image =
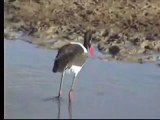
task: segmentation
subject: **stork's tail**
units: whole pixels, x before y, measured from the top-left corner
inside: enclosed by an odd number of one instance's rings
[[[55,59],[54,65],[52,69],[52,72],[56,73],[58,69],[58,63]]]

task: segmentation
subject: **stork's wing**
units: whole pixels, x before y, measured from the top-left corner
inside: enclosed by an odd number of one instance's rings
[[[84,52],[82,47],[76,44],[68,44],[59,49],[57,56],[56,56],[53,69],[55,69],[55,71],[57,71],[62,72],[66,67],[70,67],[66,65],[69,65],[71,61],[73,61],[76,57],[78,55],[84,54],[82,53]]]
[[[76,44],[69,44],[65,45],[59,49],[58,53],[56,57],[56,59],[60,59],[65,56],[69,56],[70,58],[70,59],[76,55],[78,54],[82,54],[83,52],[83,48],[80,46]]]

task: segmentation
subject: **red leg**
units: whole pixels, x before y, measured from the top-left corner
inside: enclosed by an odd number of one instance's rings
[[[71,102],[73,99],[73,92],[72,88],[69,92],[69,101]]]
[[[75,82],[76,75],[75,73],[72,83],[71,88],[69,92],[69,100],[72,101],[73,97],[73,90]]]

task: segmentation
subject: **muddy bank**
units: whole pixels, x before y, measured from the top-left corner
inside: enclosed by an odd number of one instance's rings
[[[56,49],[69,42],[74,41],[83,42],[83,35],[86,30],[90,29],[94,31],[93,40],[95,47],[105,55],[103,59],[112,60],[116,60],[140,62],[147,61],[151,62],[152,61],[159,60],[159,56],[156,55],[160,53],[160,1],[156,0],[119,0],[115,1],[109,0],[104,1],[102,0],[90,0],[86,1],[72,0],[67,1],[63,0],[45,0],[47,1],[39,0],[6,0],[4,3],[5,25],[4,30],[4,37],[7,39],[17,39],[17,32],[21,32],[32,38],[25,40],[31,43],[51,49]],[[108,58],[108,54],[110,55]]]

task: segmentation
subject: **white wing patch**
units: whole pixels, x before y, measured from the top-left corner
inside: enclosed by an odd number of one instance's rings
[[[87,49],[80,43],[76,42],[71,42],[71,44],[75,44],[80,45],[83,49],[85,53],[87,53]]]
[[[77,76],[77,75],[81,69],[83,67],[81,66],[72,65],[70,69],[67,69],[68,74],[69,73],[71,72],[75,73],[75,76]]]
[[[75,76],[77,76],[77,75],[80,71],[82,69],[83,65],[81,66],[72,65],[71,68],[66,70],[66,72],[71,73],[69,72],[75,73]],[[70,42],[70,44],[75,44],[79,45],[83,48],[84,52],[84,53],[88,53],[87,49],[83,46],[84,45],[78,42]]]

